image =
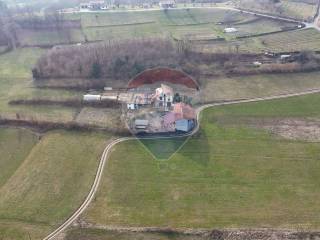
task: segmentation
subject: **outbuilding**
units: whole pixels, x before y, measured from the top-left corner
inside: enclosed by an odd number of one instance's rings
[[[83,100],[87,102],[94,102],[101,101],[101,95],[100,95],[87,94],[83,96]]]
[[[229,28],[225,28],[224,31],[226,33],[234,33],[239,31],[235,28],[231,27]]]
[[[149,121],[144,119],[136,119],[135,122],[135,128],[138,129],[146,129],[149,124]]]
[[[183,119],[175,121],[175,129],[178,131],[187,132],[191,131],[194,127],[194,120]]]

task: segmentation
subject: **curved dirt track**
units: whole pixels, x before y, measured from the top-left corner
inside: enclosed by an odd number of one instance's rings
[[[54,231],[44,238],[44,240],[52,240],[56,238],[80,216],[84,212],[91,202],[95,195],[99,186],[105,165],[109,154],[112,147],[119,143],[126,141],[139,139],[137,137],[125,137],[114,140],[106,146],[100,159],[100,161],[93,184],[85,200],[77,210],[64,222]],[[173,136],[141,137],[140,139],[154,139],[177,138],[191,136],[198,132],[199,128],[200,121],[200,116],[201,112],[207,108],[212,107],[218,106],[231,105],[245,103],[257,102],[269,100],[279,99],[306,95],[311,94],[320,93],[320,89],[315,89],[306,91],[303,92],[286,94],[267,97],[256,98],[236,101],[232,101],[220,103],[208,104],[202,106],[197,109],[197,117],[198,123],[192,132],[182,135],[177,136]]]

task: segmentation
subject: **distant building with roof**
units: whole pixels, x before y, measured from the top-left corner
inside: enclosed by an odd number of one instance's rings
[[[188,132],[192,130],[193,129],[195,125],[195,121],[194,120],[180,119],[182,120],[177,120],[175,123],[175,127],[176,131]]]
[[[159,4],[160,7],[164,9],[175,8],[176,6],[176,2],[173,0],[163,0],[165,1],[160,1]]]
[[[239,31],[235,28],[233,27],[229,27],[224,29],[224,33],[234,33]]]
[[[108,8],[106,2],[103,0],[92,0],[94,1],[90,1],[86,3],[81,3],[80,6],[80,10],[106,10]]]

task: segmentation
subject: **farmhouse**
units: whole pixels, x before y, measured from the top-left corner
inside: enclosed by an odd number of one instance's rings
[[[166,1],[161,1],[159,2],[159,6],[164,9],[175,8],[176,6],[176,4],[174,0],[164,0]]]
[[[176,103],[175,105],[174,103],[173,111],[169,112],[165,115],[163,119],[163,124],[168,128],[172,128],[173,126],[175,130],[178,131],[188,132],[188,131],[192,130],[195,125],[195,121],[196,117],[195,111],[191,106],[184,103]]]

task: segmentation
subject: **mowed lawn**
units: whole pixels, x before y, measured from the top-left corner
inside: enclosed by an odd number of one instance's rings
[[[8,130],[0,129],[1,146],[0,151],[0,227],[0,239],[29,239],[29,234],[32,239],[41,239],[60,224],[77,209],[83,201],[88,193],[94,178],[100,157],[106,144],[110,136],[96,133],[87,133],[56,131],[50,132],[44,135],[35,146],[31,147],[39,138],[35,136],[24,137],[30,132],[24,133],[25,130]],[[9,135],[9,131],[17,131],[16,134]],[[17,151],[13,151],[14,146]]]
[[[155,160],[139,141],[129,141],[116,145],[107,164],[101,186],[95,200],[84,216],[85,220],[94,224],[128,226],[189,227],[196,228],[244,228],[248,227],[297,228],[320,228],[320,205],[316,203],[320,196],[320,144],[281,138],[261,129],[248,127],[243,120],[247,118],[254,119],[292,118],[303,119],[307,117],[320,118],[320,94],[306,96],[277,100],[211,108],[203,111],[201,121],[201,131],[194,136],[169,160]],[[227,123],[231,121],[235,124],[224,124],[224,119]],[[242,119],[241,123],[237,124],[237,119]]]

